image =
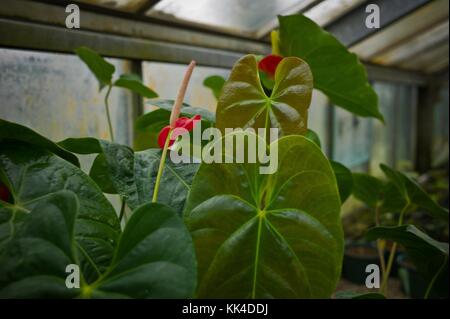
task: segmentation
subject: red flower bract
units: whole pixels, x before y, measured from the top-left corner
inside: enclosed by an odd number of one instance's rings
[[[193,118],[181,117],[176,120],[175,127],[171,128],[170,125],[164,127],[160,132],[158,138],[158,143],[161,149],[163,149],[168,136],[171,129],[174,129],[173,133],[171,135],[169,146],[173,145],[178,136],[182,135],[182,131],[178,130],[175,129],[177,128],[182,128],[188,131],[192,131],[196,122],[201,120],[201,116],[196,114]]]
[[[279,63],[282,61],[283,57],[275,55],[268,55],[261,60],[259,61],[258,68],[262,71],[266,73],[273,78],[275,75],[276,69]]]

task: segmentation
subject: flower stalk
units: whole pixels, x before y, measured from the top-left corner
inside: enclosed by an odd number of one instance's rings
[[[111,142],[114,142],[114,135],[113,130],[110,113],[109,104],[109,96],[111,92],[112,88],[112,87],[111,83],[108,87],[105,97],[104,101],[106,112],[108,125],[109,129],[110,137]]]
[[[167,135],[164,145],[159,166],[152,197],[152,202],[156,203],[158,199],[158,195],[161,179],[163,172],[167,155],[168,150],[170,146],[170,142],[173,130],[176,128],[176,123],[178,119],[181,112],[181,109],[185,96],[190,79],[196,64],[195,61],[191,61],[186,71],[184,78],[182,82],[176,99],[173,106],[170,118],[170,128]]]

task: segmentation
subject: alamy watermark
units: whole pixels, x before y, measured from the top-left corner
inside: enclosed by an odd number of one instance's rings
[[[177,142],[171,147],[170,157],[173,163],[198,163],[203,162],[208,164],[215,163],[248,163],[250,164],[259,163],[259,174],[274,174],[278,169],[278,143],[271,143],[277,140],[279,136],[279,132],[278,128],[258,128],[257,131],[253,128],[226,128],[223,136],[221,131],[217,128],[211,127],[206,129],[202,132],[201,125],[201,121],[196,121],[193,131],[192,137],[185,128],[175,128],[173,132],[178,138]],[[202,142],[210,142],[205,146],[201,148]]]
[[[69,14],[66,17],[65,24],[67,28],[72,29],[79,29],[80,27],[80,10],[78,5],[74,4],[70,4],[66,7],[65,12]]]
[[[376,289],[380,288],[380,269],[378,265],[376,264],[370,264],[366,266],[365,272],[370,274],[366,277],[365,283],[366,287],[370,289]]]
[[[379,29],[380,27],[380,9],[378,5],[374,4],[370,4],[366,6],[366,13],[368,13],[365,20],[365,24],[368,29]]]

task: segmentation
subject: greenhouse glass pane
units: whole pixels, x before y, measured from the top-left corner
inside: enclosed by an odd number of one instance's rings
[[[381,82],[375,82],[373,86],[379,98],[379,105],[380,111],[383,115],[385,120],[385,125],[379,121],[373,121],[373,126],[372,141],[370,163],[370,172],[376,175],[383,175],[379,167],[380,162],[394,167],[395,159],[394,155],[395,141],[394,137],[395,133],[395,122],[396,86],[393,84]]]
[[[325,94],[315,89],[314,88],[311,104],[309,108],[308,115],[308,128],[313,130],[319,135],[321,142],[322,149],[325,154],[329,154],[328,125],[328,116],[330,109],[329,105],[329,101]]]
[[[211,0],[162,0],[155,5],[152,9],[147,12],[147,15],[162,19],[175,20],[201,26],[212,28],[223,31],[237,34],[258,37],[271,30],[266,30],[266,26],[276,19],[276,15],[294,13],[302,8],[305,4],[316,2],[309,0],[229,0],[225,1]]]
[[[395,143],[395,149],[393,150],[395,155],[395,167],[400,170],[406,171],[414,169],[416,130],[417,99],[416,88],[405,85],[398,85],[396,91],[396,98]]]
[[[94,76],[78,57],[71,55],[33,52],[4,49],[0,49],[0,99],[2,103],[0,110],[0,118],[28,126],[53,140],[57,141],[70,137],[82,137],[89,136],[105,139],[110,139],[103,101],[106,90],[98,93],[98,82]],[[131,121],[132,95],[123,89],[115,89],[111,91],[110,100],[111,115],[117,142],[130,145],[132,129]],[[108,60],[115,65],[117,74],[130,72],[130,62],[117,59]]]
[[[370,156],[371,134],[371,120],[356,116],[349,112],[340,108],[334,107],[333,142],[333,146],[332,159],[341,163],[350,168],[357,167],[369,162]]]
[[[444,166],[448,166],[449,154],[449,93],[448,82],[445,85],[441,87],[438,100],[434,107],[433,139],[432,154],[432,163],[433,167]]]

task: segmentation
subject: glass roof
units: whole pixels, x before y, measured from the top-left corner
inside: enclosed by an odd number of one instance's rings
[[[365,40],[349,49],[354,52],[362,59],[372,63],[428,73],[436,72],[448,67],[449,43],[449,0],[435,0],[389,26],[381,30]]]
[[[277,15],[282,15],[302,13],[320,25],[326,27],[344,15],[351,14],[352,10],[358,7],[364,11],[364,3],[371,3],[367,0],[78,0],[82,2],[137,14],[188,26],[195,26],[201,29],[217,31],[228,34],[247,37],[251,39],[267,41],[267,35],[278,26]],[[350,48],[354,52],[364,61],[372,63],[425,72],[435,72],[448,67],[449,15],[449,0],[433,0],[391,24],[381,29]]]
[[[270,32],[271,28],[275,27],[276,16],[280,14],[288,14],[297,12],[307,5],[318,1],[304,0],[229,0],[225,1],[209,0],[162,0],[146,13],[146,15],[161,19],[181,21],[193,25],[198,25],[234,34],[238,34],[258,38]]]
[[[322,27],[327,25],[335,20],[350,10],[361,4],[367,0],[325,0],[312,7],[312,8],[304,12],[304,15],[313,20]]]

